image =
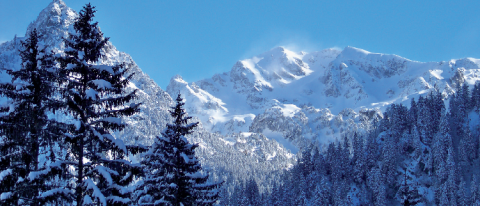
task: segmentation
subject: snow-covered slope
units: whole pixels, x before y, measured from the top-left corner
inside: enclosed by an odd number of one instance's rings
[[[142,102],[142,113],[132,117],[126,118],[125,121],[132,123],[130,128],[138,128],[133,130],[128,128],[124,133],[127,132],[131,133],[125,136],[134,137],[132,136],[149,137],[144,139],[149,139],[154,135],[158,135],[157,131],[151,131],[149,124],[155,124],[165,125],[169,118],[167,111],[169,106],[173,105],[173,101],[168,94],[164,91],[139,68],[128,54],[119,51],[109,42],[104,49],[105,57],[98,63],[112,65],[124,62],[127,64],[131,71],[135,73],[132,81],[128,86],[128,90],[139,89],[137,102]],[[57,53],[63,53],[64,45],[61,39],[68,37],[68,33],[73,31],[73,22],[78,14],[70,8],[66,6],[64,2],[60,0],[55,0],[50,3],[28,27],[26,35],[35,28],[39,31],[42,36],[40,44]],[[16,69],[20,69],[20,59],[17,50],[21,48],[20,42],[25,37],[18,37],[17,39],[3,43],[0,47],[0,68]],[[2,79],[9,82],[9,76],[2,73]],[[147,121],[141,121],[142,125],[138,125],[143,116],[148,116]]]
[[[466,82],[471,85],[480,79],[480,60],[468,58],[443,62],[430,62],[426,63],[414,61],[395,55],[379,54],[348,46],[342,50],[331,49],[308,53],[291,51],[283,47],[278,47],[257,56],[236,62],[230,71],[197,82],[187,83],[179,76],[173,77],[166,91],[171,95],[180,92],[187,97],[186,104],[190,113],[199,117],[208,129],[225,135],[234,133],[247,132],[262,133],[271,139],[275,139],[286,147],[296,150],[312,140],[322,142],[333,141],[343,134],[359,130],[364,131],[369,128],[373,117],[381,117],[381,112],[385,106],[394,103],[410,104],[410,99],[434,90],[442,93],[445,98],[455,92],[455,87],[460,83]]]
[[[173,77],[165,92],[139,68],[128,54],[118,51],[110,42],[104,50],[105,58],[99,63],[112,65],[124,61],[135,75],[128,89],[139,89],[137,102],[142,102],[141,112],[131,117],[122,119],[130,125],[123,131],[116,135],[130,144],[150,145],[153,137],[159,134],[170,120],[168,110],[173,104],[171,96],[176,96],[179,91],[186,100],[186,109],[195,121],[201,121],[200,127],[189,140],[199,144],[198,154],[206,167],[227,173],[241,176],[252,172],[265,173],[291,166],[295,159],[293,153],[312,142],[323,142],[334,141],[342,135],[348,135],[355,131],[361,132],[371,129],[373,119],[381,118],[381,112],[386,105],[393,103],[410,104],[410,99],[434,90],[440,91],[446,98],[455,92],[455,87],[461,83],[474,84],[480,77],[480,60],[469,58],[439,62],[417,62],[394,55],[379,54],[348,46],[342,50],[330,49],[310,53],[291,51],[283,47],[278,47],[254,57],[236,62],[230,70],[207,79],[189,83],[178,76]],[[42,44],[57,53],[63,53],[62,38],[67,37],[77,14],[60,0],[55,0],[42,11],[37,19],[28,26],[27,33],[36,27],[43,35]],[[0,45],[0,68],[18,69],[20,65],[18,50],[23,36]],[[9,76],[3,73],[0,76],[0,81],[10,81]],[[241,165],[229,164],[233,161],[239,161]]]
[[[213,168],[220,173],[233,174],[234,177],[254,171],[260,174],[265,174],[272,171],[290,167],[295,160],[290,152],[280,144],[260,134],[241,134],[231,135],[227,137],[209,132],[200,125],[199,129],[192,135],[187,137],[192,142],[197,143],[201,146],[197,150],[200,159],[205,168]],[[115,135],[129,144],[136,144],[149,145],[153,142],[153,138],[161,133],[165,127],[171,120],[169,112],[170,108],[174,103],[170,95],[159,87],[153,80],[138,67],[130,55],[119,51],[110,42],[103,50],[105,57],[98,63],[112,65],[123,62],[135,73],[131,82],[126,90],[138,89],[138,97],[135,102],[142,103],[141,112],[130,117],[123,118],[123,121],[128,123],[128,127]],[[39,14],[38,18],[29,25],[26,34],[35,28],[43,35],[41,43],[58,54],[63,53],[64,46],[61,40],[74,30],[72,26],[77,13],[68,7],[60,0],[54,0]],[[18,52],[21,47],[20,41],[25,37],[19,37],[0,45],[0,68],[19,69],[21,61]],[[202,98],[198,99],[199,104],[194,107],[190,106],[188,110],[197,113],[214,116],[209,110],[195,109],[201,106],[220,112],[228,112],[221,101],[208,93],[204,93]],[[198,92],[197,87],[192,84],[187,87],[179,78],[174,78],[179,87],[192,90],[192,92]],[[10,81],[11,77],[4,73],[0,73],[0,81]],[[242,162],[238,164],[227,164],[233,160]],[[211,102],[211,105],[202,105],[201,102]],[[171,89],[171,93],[175,93],[175,89]],[[191,100],[194,96],[186,96]],[[193,121],[200,121],[197,117]],[[104,34],[108,36],[116,34]]]

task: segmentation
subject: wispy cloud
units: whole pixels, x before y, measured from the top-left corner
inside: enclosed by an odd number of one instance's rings
[[[314,40],[310,34],[306,32],[300,31],[276,30],[272,30],[267,32],[266,32],[255,40],[251,42],[250,47],[247,51],[243,54],[242,59],[249,58],[267,51],[275,47],[282,46],[289,50],[297,52],[304,51],[306,52],[319,51],[326,48],[324,44],[318,40]]]

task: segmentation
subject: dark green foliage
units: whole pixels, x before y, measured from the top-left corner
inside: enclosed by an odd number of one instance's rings
[[[195,156],[195,149],[198,145],[189,143],[185,136],[192,133],[198,122],[194,123],[189,123],[190,117],[186,116],[185,110],[183,108],[183,100],[179,94],[176,100],[176,105],[170,113],[174,120],[173,124],[167,124],[167,127],[160,137],[157,137],[149,152],[146,153],[142,162],[145,166],[145,173],[144,182],[137,193],[140,205],[171,205],[175,206],[184,205],[211,205],[215,204],[218,198],[218,189],[221,183],[211,183],[207,181],[209,176],[203,173],[201,166],[198,160]]]
[[[0,85],[1,93],[11,101],[12,108],[5,107],[0,109],[3,114],[0,118],[0,130],[2,137],[0,144],[0,171],[11,169],[11,174],[6,182],[1,182],[0,192],[12,192],[11,198],[4,202],[10,204],[19,203],[24,204],[39,205],[62,198],[69,198],[68,194],[63,193],[53,196],[52,190],[59,191],[64,189],[62,185],[53,184],[53,178],[62,173],[63,168],[56,163],[60,159],[53,148],[62,144],[60,137],[66,129],[65,125],[47,117],[47,112],[55,112],[61,107],[62,103],[54,98],[59,82],[53,56],[39,42],[40,35],[35,28],[29,35],[26,40],[21,42],[22,48],[19,52],[22,60],[21,69],[17,70],[5,70],[12,78],[12,82]]]
[[[70,33],[69,38],[65,39],[65,55],[60,56],[56,59],[60,63],[61,75],[66,82],[61,89],[65,101],[67,113],[74,118],[70,121],[72,126],[66,139],[69,143],[67,160],[65,164],[72,166],[78,174],[73,176],[76,183],[75,198],[77,205],[82,205],[85,201],[94,204],[103,204],[126,205],[131,204],[130,193],[126,188],[140,171],[140,166],[131,163],[124,158],[129,152],[123,141],[112,136],[112,131],[122,130],[126,125],[121,121],[121,117],[131,115],[139,110],[139,104],[127,104],[135,98],[135,91],[126,94],[125,88],[134,74],[129,72],[128,65],[120,64],[113,66],[101,65],[100,59],[103,55],[103,48],[108,41],[98,27],[98,23],[92,21],[96,10],[88,3],[80,12],[74,24],[75,33]]]
[[[449,111],[446,110],[442,94],[433,92],[424,97],[420,97],[418,101],[412,100],[410,109],[402,105],[393,104],[386,109],[377,131],[368,131],[361,136],[354,132],[351,138],[343,137],[343,147],[338,143],[331,143],[325,147],[324,153],[315,155],[314,159],[309,159],[308,151],[304,151],[299,159],[298,164],[288,171],[282,179],[279,188],[274,191],[267,202],[272,202],[278,199],[278,191],[284,191],[282,203],[293,204],[302,204],[307,203],[317,205],[414,205],[418,204],[433,205],[471,205],[479,202],[479,191],[476,178],[478,174],[478,131],[470,128],[478,128],[478,123],[470,122],[470,118],[474,119],[480,116],[475,109],[474,97],[469,96],[468,86],[460,86],[456,95],[452,95],[450,100]],[[345,149],[351,147],[347,142],[352,142],[352,150]],[[475,87],[472,96],[477,92]],[[319,171],[319,175],[314,175]]]
[[[472,108],[474,108],[478,111],[480,107],[480,81],[476,81],[473,89],[472,92],[471,102]]]
[[[249,204],[253,206],[257,206],[261,205],[261,199],[258,186],[256,181],[253,178],[248,181],[246,186],[245,195],[248,199],[249,200]]]

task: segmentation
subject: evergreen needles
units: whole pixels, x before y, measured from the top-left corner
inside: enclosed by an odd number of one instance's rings
[[[195,155],[195,149],[198,145],[189,143],[185,136],[191,133],[198,124],[189,122],[191,118],[187,116],[183,108],[183,100],[178,93],[176,106],[172,108],[171,115],[175,121],[171,124],[167,124],[167,128],[162,132],[162,136],[157,136],[154,143],[149,151],[145,154],[142,162],[145,166],[145,175],[144,182],[139,187],[144,189],[138,192],[139,200],[139,205],[171,205],[175,206],[184,205],[213,205],[218,198],[218,188],[222,183],[212,183],[208,182],[208,175],[201,172],[201,166]]]

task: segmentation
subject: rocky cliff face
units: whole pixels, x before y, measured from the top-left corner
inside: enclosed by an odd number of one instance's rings
[[[194,116],[194,121],[202,121],[196,133],[187,138],[200,145],[198,153],[206,168],[214,168],[222,174],[232,174],[245,177],[253,171],[266,174],[272,171],[290,167],[295,159],[294,154],[311,143],[319,144],[337,140],[343,135],[350,136],[354,132],[364,132],[374,127],[373,120],[381,118],[381,113],[384,107],[392,103],[409,104],[411,98],[433,91],[440,91],[446,99],[454,93],[457,86],[464,83],[472,85],[480,78],[480,60],[469,58],[439,62],[417,62],[394,55],[372,53],[358,48],[348,47],[342,50],[328,49],[316,52],[293,52],[281,46],[254,57],[236,62],[230,71],[215,75],[211,78],[188,83],[179,76],[173,77],[165,92],[140,69],[129,55],[116,49],[110,42],[104,49],[104,57],[99,64],[113,65],[124,61],[135,75],[128,86],[128,90],[138,89],[138,97],[135,101],[142,104],[140,113],[123,119],[130,126],[115,135],[130,144],[150,145],[153,138],[161,133],[167,123],[171,121],[168,111],[173,104],[172,96],[176,96],[179,91],[186,100],[186,108],[189,115]],[[55,0],[42,11],[36,20],[29,25],[27,33],[35,28],[43,34],[41,44],[58,54],[63,54],[62,38],[66,38],[69,32],[73,32],[72,25],[77,13],[68,7],[60,0]],[[0,68],[18,69],[21,65],[18,51],[22,37],[0,44]],[[0,81],[11,81],[10,77],[3,72],[0,76]],[[240,161],[240,165],[228,164],[233,161]]]
[[[142,71],[128,53],[120,52],[109,42],[103,50],[104,56],[98,64],[113,65],[124,62],[135,75],[126,89],[130,91],[138,89],[136,103],[142,103],[140,112],[132,116],[123,118],[128,125],[123,131],[115,133],[116,137],[121,138],[128,144],[144,145],[148,146],[152,143],[155,136],[160,135],[167,123],[171,122],[169,111],[174,104],[170,94],[176,95],[180,90],[185,98],[192,100],[200,94],[203,96],[194,100],[199,104],[188,104],[187,110],[192,114],[202,114],[198,116],[213,116],[212,112],[216,113],[221,112],[228,113],[221,100],[203,91],[195,83],[189,84],[182,82],[181,77],[174,77],[166,92],[162,89],[146,74]],[[211,168],[220,174],[229,174],[235,177],[255,171],[266,174],[272,171],[290,167],[294,162],[293,155],[281,145],[260,134],[238,134],[227,136],[213,133],[201,124],[195,133],[187,138],[191,141],[200,145],[197,153],[205,168]],[[29,26],[26,35],[35,28],[42,34],[41,44],[57,54],[62,54],[64,47],[62,39],[67,38],[69,32],[74,32],[72,24],[78,14],[67,6],[60,0],[55,0],[49,4]],[[21,47],[20,41],[25,37],[19,37],[11,41],[6,42],[0,45],[0,68],[19,69],[21,61],[18,52]],[[1,72],[0,81],[10,81],[11,77]],[[242,162],[237,165],[228,164],[233,160]],[[195,116],[194,121],[209,122]],[[116,34],[104,34],[107,36]],[[223,178],[221,175],[216,178]],[[220,77],[218,81],[222,81]]]
[[[455,92],[456,86],[465,83],[472,85],[479,79],[479,71],[480,60],[468,58],[443,62],[418,62],[394,55],[379,54],[348,46],[342,50],[329,49],[313,53],[294,52],[282,47],[278,47],[250,59],[238,61],[229,72],[215,75],[211,78],[189,83],[185,82],[178,76],[172,79],[169,87],[176,89],[167,90],[171,95],[173,90],[185,93],[191,114],[198,116],[210,131],[226,135],[244,132],[262,133],[269,138],[282,142],[285,147],[295,151],[312,141],[324,142],[335,141],[342,135],[348,135],[355,131],[365,131],[372,127],[372,118],[381,118],[381,113],[384,107],[393,103],[409,104],[411,98],[434,91],[440,91],[446,99]]]

